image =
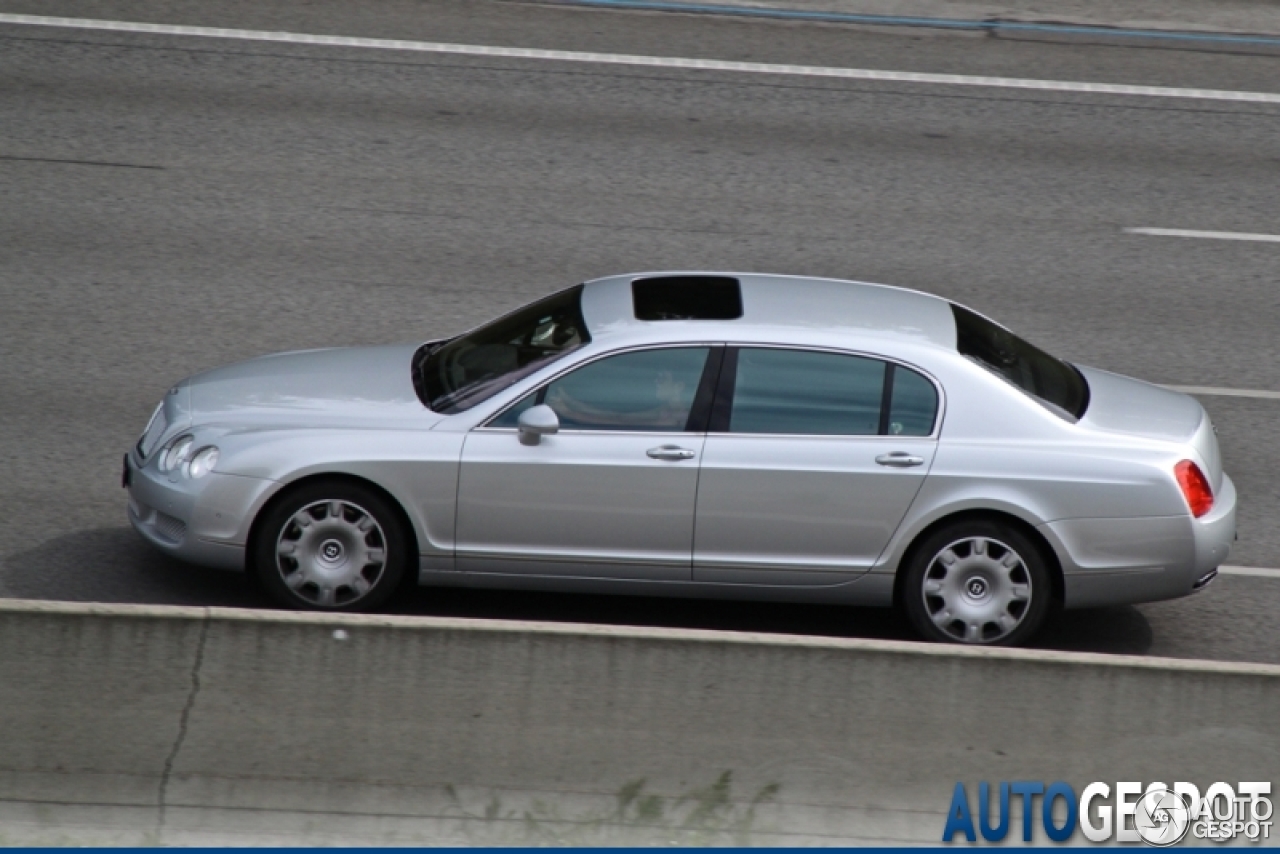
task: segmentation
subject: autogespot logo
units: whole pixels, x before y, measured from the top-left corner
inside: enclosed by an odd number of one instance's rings
[[[1134,827],[1140,838],[1153,846],[1163,847],[1175,844],[1184,838],[1190,826],[1191,809],[1182,795],[1166,789],[1147,792],[1137,803],[1134,814]]]
[[[1009,834],[1012,817],[1011,803],[1020,802],[1022,841],[1032,842],[1037,814],[1045,836],[1053,842],[1068,842],[1078,830],[1090,842],[1143,842],[1160,848],[1176,844],[1190,837],[1197,841],[1228,842],[1242,837],[1253,843],[1269,840],[1273,809],[1270,782],[1213,783],[1202,795],[1195,785],[1181,781],[1170,786],[1155,781],[1144,788],[1139,782],[1091,783],[1078,798],[1071,786],[1064,782],[1006,781],[993,788],[988,782],[979,783],[976,815],[964,783],[956,783],[941,841],[950,842],[958,836],[973,843],[979,835],[988,842],[1003,842]]]

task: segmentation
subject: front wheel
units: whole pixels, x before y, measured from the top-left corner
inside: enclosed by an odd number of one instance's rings
[[[408,538],[397,513],[384,498],[369,488],[344,482],[318,482],[301,487],[270,509],[263,519],[254,549],[254,571],[270,595],[287,608],[330,612],[371,610],[386,602],[401,583],[409,557]]]
[[[914,552],[906,567],[901,601],[914,628],[927,639],[953,643],[1014,646],[1025,642],[1038,630],[1048,612],[1052,593],[1051,575],[1040,549],[1016,529],[993,522],[973,521],[948,526],[930,535]]]

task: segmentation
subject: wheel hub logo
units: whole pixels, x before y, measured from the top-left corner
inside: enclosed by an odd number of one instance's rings
[[[968,587],[969,594],[974,598],[980,598],[986,593],[986,584],[980,577],[969,580]]]

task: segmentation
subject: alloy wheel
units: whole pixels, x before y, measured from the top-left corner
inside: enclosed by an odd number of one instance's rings
[[[331,499],[307,504],[292,514],[281,528],[275,547],[276,567],[280,577],[292,593],[314,607],[328,608],[352,605],[366,596],[374,587],[386,568],[388,542],[381,526],[371,513],[352,501]]]
[[[968,643],[995,643],[1010,635],[1023,621],[1030,607],[1033,594],[1032,574],[1021,556],[1009,545],[991,537],[971,536],[951,542],[936,553],[925,571],[920,592],[927,616],[937,629],[952,640]]]

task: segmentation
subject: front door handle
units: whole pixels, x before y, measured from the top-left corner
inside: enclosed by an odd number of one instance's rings
[[[874,461],[881,466],[900,468],[913,467],[923,465],[925,461],[924,458],[904,452],[893,452],[888,454],[877,456]]]
[[[655,448],[649,449],[646,453],[648,457],[661,460],[682,460],[691,459],[696,455],[695,451],[678,447],[674,445],[664,445]]]

